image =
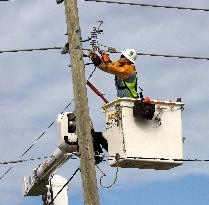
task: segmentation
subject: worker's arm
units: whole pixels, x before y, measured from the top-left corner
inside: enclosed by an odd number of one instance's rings
[[[94,51],[90,51],[89,54],[90,59],[91,59],[95,66],[98,66],[101,71],[102,69],[102,71],[116,75],[124,79],[126,79],[132,74],[135,72],[134,66],[133,65],[129,65],[121,66],[119,62],[111,62],[111,61],[108,54],[103,53],[102,54],[100,50],[100,54],[102,55],[102,60]]]
[[[129,65],[121,66],[119,62],[115,62],[107,64],[106,64],[102,62],[98,67],[103,71],[109,73],[116,75],[124,79],[126,79],[132,74],[135,72],[134,66],[133,65]]]

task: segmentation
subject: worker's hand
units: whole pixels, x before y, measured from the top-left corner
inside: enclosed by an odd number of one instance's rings
[[[88,54],[89,58],[91,59],[95,66],[99,66],[102,62],[100,58],[96,53],[97,52],[92,51],[91,49]]]
[[[102,56],[106,53],[104,51],[99,48],[99,50],[98,50],[101,56]]]
[[[90,50],[88,53],[89,58],[91,59],[96,58],[97,54],[94,52],[96,51]]]

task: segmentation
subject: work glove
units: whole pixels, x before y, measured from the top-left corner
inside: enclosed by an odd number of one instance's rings
[[[112,62],[110,59],[109,54],[106,54],[104,51],[100,50],[99,51],[99,52],[102,58],[102,61],[106,64],[108,64]]]
[[[93,51],[89,51],[88,55],[89,57],[92,61],[95,66],[99,66],[102,62],[102,61],[98,55]]]

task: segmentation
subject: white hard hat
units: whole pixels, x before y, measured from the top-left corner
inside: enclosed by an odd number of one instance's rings
[[[126,49],[126,50],[121,52],[123,55],[133,63],[135,63],[137,57],[137,53],[136,50],[132,49]]]

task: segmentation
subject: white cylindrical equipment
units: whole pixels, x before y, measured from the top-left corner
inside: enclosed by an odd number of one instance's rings
[[[51,186],[53,194],[53,198],[54,197],[57,195],[56,199],[54,199],[54,205],[68,205],[68,186],[62,187],[67,183],[67,180],[64,178],[58,175],[54,175],[52,179],[51,180]],[[63,190],[58,194],[58,192],[63,188]]]

